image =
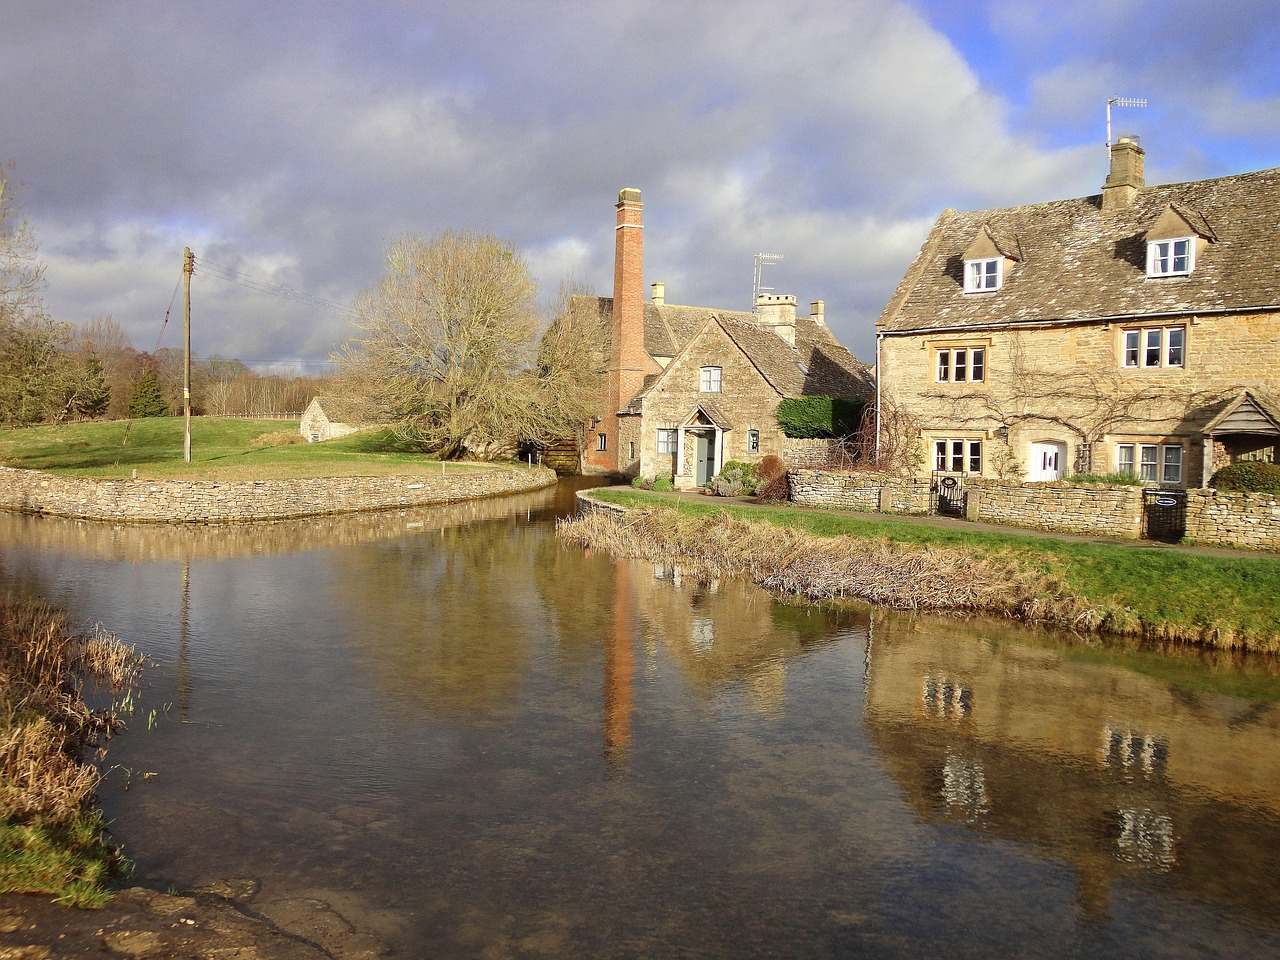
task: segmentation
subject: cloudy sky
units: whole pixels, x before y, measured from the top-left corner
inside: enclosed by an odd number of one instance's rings
[[[58,320],[114,316],[139,349],[180,345],[181,323],[160,329],[180,277],[184,245],[200,258],[193,289],[194,352],[256,361],[321,361],[351,332],[344,316],[223,279],[219,271],[345,305],[378,278],[386,246],[402,234],[473,228],[507,237],[524,251],[549,301],[565,275],[611,293],[614,207],[620,187],[640,187],[645,204],[646,282],[665,281],[668,301],[749,310],[755,253],[783,254],[764,276],[775,292],[824,301],[832,328],[861,358],[874,358],[873,323],[940,209],[978,209],[1097,193],[1106,174],[1105,107],[1108,96],[1146,97],[1148,108],[1115,108],[1112,129],[1141,135],[1149,184],[1204,178],[1280,165],[1280,23],[1273,0],[586,0],[217,0],[207,3],[0,0],[0,159],[12,162],[21,208],[37,230],[47,274],[46,304]]]

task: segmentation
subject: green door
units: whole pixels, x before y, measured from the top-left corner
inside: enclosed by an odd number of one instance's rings
[[[709,482],[713,475],[713,463],[714,449],[710,437],[705,434],[697,434],[696,451],[697,459],[696,480],[697,486],[702,486]]]

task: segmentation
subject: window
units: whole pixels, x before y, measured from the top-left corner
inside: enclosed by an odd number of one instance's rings
[[[1183,275],[1189,274],[1194,268],[1195,243],[1193,237],[1155,241],[1148,244],[1148,256],[1147,273],[1148,277],[1157,277]]]
[[[985,378],[985,347],[959,347],[937,350],[937,382],[946,383],[983,382]]]
[[[1178,368],[1185,366],[1185,345],[1186,329],[1182,326],[1124,330],[1123,335],[1123,365],[1127,368],[1157,368],[1161,367]]]
[[[982,441],[962,439],[935,439],[935,470],[940,472],[981,474],[982,470]]]
[[[628,441],[628,458],[634,461],[635,457],[635,445],[634,441]]]
[[[964,289],[966,293],[981,292],[990,292],[1000,289],[1002,282],[1002,266],[1003,258],[997,258],[978,259],[965,261],[965,280]]]
[[[747,431],[747,452],[752,454],[759,453],[760,445],[760,431],[752,429]]]
[[[1183,447],[1179,444],[1145,444],[1123,443],[1117,445],[1117,468],[1119,472],[1134,475],[1144,482],[1181,483],[1183,476]]]
[[[605,451],[607,448],[607,433],[597,433],[597,451]]]
[[[722,368],[710,366],[701,368],[700,375],[700,392],[709,393],[717,393],[721,392],[722,375]]]
[[[677,451],[677,430],[661,428],[657,432],[657,450],[658,454],[675,454]]]

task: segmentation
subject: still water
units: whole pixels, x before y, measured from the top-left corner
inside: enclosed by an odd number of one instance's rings
[[[1131,657],[993,623],[787,606],[736,580],[700,587],[668,567],[615,560],[558,544],[551,521],[573,507],[568,486],[544,494],[415,512],[221,529],[126,528],[0,515],[0,579],[8,590],[47,595],[82,621],[99,620],[152,659],[127,733],[112,742],[103,801],[116,837],[137,864],[134,882],[186,890],[233,878],[257,881],[260,900],[320,899],[406,957],[1280,957],[1280,672],[1272,662],[1188,655]]]

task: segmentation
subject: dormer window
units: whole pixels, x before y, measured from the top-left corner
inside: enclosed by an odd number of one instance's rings
[[[1003,287],[1006,272],[1023,259],[1016,237],[1003,235],[988,224],[984,224],[961,254],[964,266],[963,279],[964,294],[996,292]]]
[[[1194,268],[1196,246],[1194,237],[1181,238],[1151,241],[1148,245],[1148,254],[1147,273],[1148,277],[1164,277],[1190,274]]]
[[[1003,276],[1003,257],[998,257],[988,258],[965,261],[965,292],[969,293],[994,291],[1001,288]]]

